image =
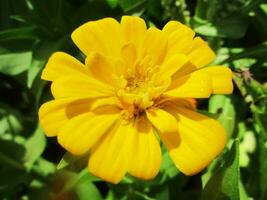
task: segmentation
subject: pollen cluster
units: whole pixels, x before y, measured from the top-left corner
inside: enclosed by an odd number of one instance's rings
[[[145,55],[144,59],[135,61],[132,68],[128,69],[124,78],[125,82],[126,83],[122,89],[118,90],[117,95],[121,103],[122,107],[125,111],[127,119],[131,119],[133,117],[137,117],[146,112],[143,112],[153,106],[155,101],[160,99],[161,95],[168,85],[163,82],[160,83],[158,79],[159,78],[160,66],[153,65],[151,55]]]

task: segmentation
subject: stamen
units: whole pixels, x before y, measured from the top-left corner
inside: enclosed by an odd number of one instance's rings
[[[158,97],[161,93],[162,89],[159,85],[154,85],[153,76],[160,71],[159,66],[152,66],[152,58],[149,54],[142,59],[135,62],[133,69],[128,69],[124,79],[126,82],[125,87],[120,90],[118,90],[117,95],[122,103],[122,106],[124,111],[123,115],[128,119],[139,116],[142,113],[148,108],[153,106],[154,102],[154,99]]]

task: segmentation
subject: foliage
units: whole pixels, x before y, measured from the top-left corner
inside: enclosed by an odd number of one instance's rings
[[[0,178],[0,199],[6,200],[11,199],[86,199],[105,200],[126,199],[162,200],[173,199],[196,199],[245,200],[251,198],[262,200],[267,199],[267,148],[266,144],[267,134],[267,2],[263,0],[199,0],[193,1],[175,0],[21,0],[0,0],[0,7]],[[234,72],[235,89],[233,94],[228,96],[218,95],[212,97],[208,100],[200,100],[197,107],[201,110],[208,110],[210,116],[217,118],[223,125],[227,131],[229,141],[226,149],[205,171],[192,177],[187,177],[177,171],[170,159],[168,154],[164,153],[162,166],[159,174],[154,180],[148,181],[136,180],[128,176],[119,185],[113,185],[106,183],[91,175],[84,167],[84,158],[73,157],[62,150],[57,144],[55,138],[46,138],[39,126],[37,112],[41,103],[51,98],[48,84],[40,80],[40,73],[50,55],[54,52],[60,50],[67,52],[79,58],[82,56],[71,41],[70,34],[76,27],[87,21],[109,16],[119,19],[123,15],[135,15],[142,16],[149,24],[161,27],[169,20],[174,19],[190,25],[197,33],[208,41],[218,56],[214,63],[228,65]]]

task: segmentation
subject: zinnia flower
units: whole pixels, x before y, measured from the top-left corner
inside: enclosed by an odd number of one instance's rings
[[[231,70],[226,67],[218,66],[205,67],[214,60],[215,54],[200,37],[195,37],[195,33],[188,27],[176,21],[169,21],[162,30],[152,27],[147,29],[146,24],[141,18],[129,16],[123,16],[120,23],[111,17],[86,23],[77,28],[71,35],[74,42],[86,56],[85,63],[82,63],[66,53],[58,52],[52,55],[42,73],[42,79],[52,81],[51,89],[54,99],[42,105],[39,112],[40,122],[47,136],[57,136],[59,144],[72,154],[77,155],[89,154],[88,167],[91,173],[109,182],[118,183],[126,173],[142,179],[150,179],[156,176],[159,170],[161,162],[161,154],[160,139],[166,148],[174,163],[180,171],[187,175],[192,175],[202,171],[223,149],[227,139],[225,131],[217,121],[196,112],[194,98],[207,98],[212,94],[229,94],[233,90]]]

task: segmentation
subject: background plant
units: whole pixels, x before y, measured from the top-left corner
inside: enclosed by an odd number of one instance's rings
[[[157,200],[180,199],[218,199],[245,200],[252,197],[258,200],[263,200],[267,199],[267,52],[267,1],[259,0],[119,0],[0,0],[0,199],[34,199],[76,199],[83,200],[92,199],[97,200],[134,199]],[[219,120],[227,130],[229,141],[225,150],[205,171],[192,177],[186,177],[177,171],[167,154],[163,153],[163,162],[159,175],[152,181],[142,181],[127,177],[118,185],[108,184],[91,175],[84,166],[84,159],[66,154],[57,143],[55,138],[45,138],[38,122],[37,110],[41,104],[51,98],[48,84],[40,80],[40,73],[50,55],[56,51],[64,51],[78,58],[84,58],[71,41],[70,34],[76,27],[87,21],[109,16],[119,19],[123,15],[137,15],[142,17],[152,26],[162,27],[166,22],[172,19],[178,20],[192,27],[198,34],[207,40],[218,56],[213,64],[221,64],[229,66],[234,72],[235,89],[233,95],[214,95],[208,100],[197,101],[199,111]]]

